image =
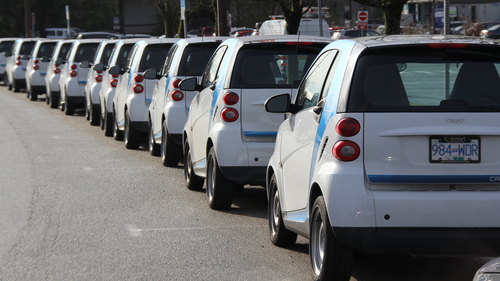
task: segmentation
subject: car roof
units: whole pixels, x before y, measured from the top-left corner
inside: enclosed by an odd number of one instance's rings
[[[476,44],[480,44],[499,45],[500,43],[496,40],[488,39],[477,37],[469,36],[447,35],[446,36],[442,35],[386,35],[384,36],[370,36],[360,37],[345,39],[343,41],[347,40],[351,40],[364,45],[368,47],[379,47],[395,45],[427,44],[434,43],[455,43]]]
[[[330,42],[333,40],[328,37],[324,37],[305,35],[260,35],[258,36],[237,37],[233,37],[227,40],[236,40],[240,41],[244,43],[254,43],[275,42],[281,42],[300,41],[323,42]]]

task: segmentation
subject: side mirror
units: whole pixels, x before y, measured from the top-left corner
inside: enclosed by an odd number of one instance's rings
[[[143,75],[144,78],[149,80],[158,79],[161,77],[158,73],[156,69],[154,68],[150,69],[149,69],[144,72]]]
[[[103,63],[99,63],[97,64],[93,67],[94,71],[104,71],[104,65]]]
[[[49,62],[50,60],[51,59],[47,56],[43,56],[41,59],[42,62]]]
[[[29,60],[30,59],[30,55],[22,55],[21,58],[23,60]]]
[[[290,108],[290,95],[286,93],[285,94],[281,94],[274,96],[270,98],[264,103],[266,111],[272,113],[286,113],[291,111]]]
[[[203,89],[200,84],[199,86],[197,83],[197,78],[195,77],[192,77],[184,79],[179,83],[179,89],[185,91],[200,91]]]
[[[89,68],[90,66],[90,65],[89,61],[83,61],[80,63],[80,67],[83,68]]]
[[[64,63],[62,58],[58,58],[55,63],[56,64],[60,65]]]
[[[116,66],[111,67],[108,72],[109,74],[116,75],[120,75],[121,73],[120,74],[120,69],[118,65],[114,65]]]
[[[11,52],[6,51],[2,52],[3,56],[5,57],[9,57],[13,54],[9,53]]]

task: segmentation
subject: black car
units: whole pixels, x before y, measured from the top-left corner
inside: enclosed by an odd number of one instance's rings
[[[496,39],[500,38],[500,23],[499,25],[495,25],[491,27],[486,30],[481,31],[481,32],[480,36],[484,38],[489,38]]]

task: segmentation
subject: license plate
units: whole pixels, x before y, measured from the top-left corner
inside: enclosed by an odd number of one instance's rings
[[[472,136],[432,136],[430,139],[430,163],[480,163],[480,138]]]

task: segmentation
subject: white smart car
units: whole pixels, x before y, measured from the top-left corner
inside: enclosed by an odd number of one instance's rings
[[[156,79],[144,79],[143,72],[151,68],[155,73],[159,72],[165,61],[166,56],[171,47],[179,39],[175,39],[153,38],[155,39],[145,39],[137,42],[132,49],[122,69],[117,66],[112,67],[109,71],[112,74],[120,74],[120,76],[113,101],[113,117],[115,129],[115,135],[119,135],[123,134],[126,148],[135,149],[139,147],[143,135],[145,136],[148,130],[148,108],[151,101],[153,90],[157,81]]]
[[[114,66],[118,66],[121,70],[128,56],[130,51],[135,43],[142,39],[136,38],[134,39],[124,39],[116,42],[108,61],[104,66],[102,75],[103,77],[101,89],[99,93],[101,113],[100,119],[101,129],[103,129],[106,136],[115,136],[114,132],[115,126],[113,126],[113,101],[120,74],[110,74],[109,69]],[[122,136],[116,133],[116,138],[120,139]]]
[[[198,189],[202,187],[204,178],[206,178],[207,194],[209,206],[214,209],[228,208],[232,205],[233,188],[249,184],[265,185],[265,173],[268,162],[274,148],[275,136],[279,125],[285,118],[285,114],[267,113],[264,108],[264,102],[271,96],[285,92],[293,94],[303,76],[318,53],[332,40],[328,38],[286,35],[287,36],[262,36],[258,38],[242,37],[225,40],[214,53],[207,65],[199,85],[196,77],[187,78],[180,82],[179,89],[188,91],[199,90],[191,102],[188,118],[183,131],[186,182],[189,189]]]
[[[57,41],[45,39],[43,40],[38,40],[35,44],[26,67],[25,77],[27,94],[31,101],[36,101],[39,94],[46,93],[45,78],[47,72],[47,68],[50,63],[50,58],[52,54]]]
[[[63,66],[66,62],[67,53],[68,53],[74,40],[61,40],[56,43],[50,61],[47,67],[45,78],[45,84],[47,96],[47,102],[51,108],[57,108],[59,105],[60,90],[59,89],[59,82],[61,74],[61,70]]]
[[[85,87],[87,80],[88,68],[84,68],[80,67],[80,63],[85,61],[89,62],[93,59],[98,46],[102,39],[83,39],[81,40],[76,40],[72,43],[71,50],[68,52],[66,62],[61,71],[61,75],[59,83],[60,93],[60,100],[61,108],[65,113],[67,115],[74,115],[76,107],[84,107],[85,103]]]
[[[6,54],[7,60],[5,69],[7,76],[8,89],[15,92],[19,92],[21,88],[26,86],[25,74],[26,70],[26,66],[30,55],[35,43],[39,39],[30,38],[28,39],[17,39],[12,47],[12,51]]]
[[[4,85],[8,85],[8,77],[6,73],[7,57],[10,55],[14,41],[18,39],[19,38],[0,38],[0,81],[4,81]]]
[[[228,39],[228,37],[197,37],[188,39],[180,39],[170,50],[161,71],[160,78],[154,91],[151,103],[149,107],[149,113],[148,120],[149,122],[148,145],[150,153],[155,156],[161,155],[163,165],[172,167],[177,166],[179,161],[182,156],[182,134],[187,118],[191,101],[196,93],[195,91],[181,91],[178,87],[179,82],[183,79],[189,77],[195,77],[200,78],[207,63],[215,50],[223,40]]]
[[[298,234],[309,239],[309,250],[314,280],[350,280],[354,252],[463,256],[467,255],[496,256],[500,254],[500,163],[500,76],[500,47],[495,40],[447,36],[412,36],[406,35],[339,40],[329,44],[318,57],[301,83],[295,99],[284,93],[266,100],[267,112],[292,114],[279,127],[274,153],[269,162],[266,179],[269,202],[269,223],[271,242],[284,247],[294,243]]]
[[[100,92],[102,87],[104,66],[109,60],[113,49],[117,40],[103,40],[98,47],[95,56],[92,61],[89,62],[88,65],[82,62],[81,67],[85,67],[90,68],[87,75],[87,81],[85,88],[86,119],[90,121],[90,124],[96,126],[100,124],[100,117],[101,113],[100,102]]]

